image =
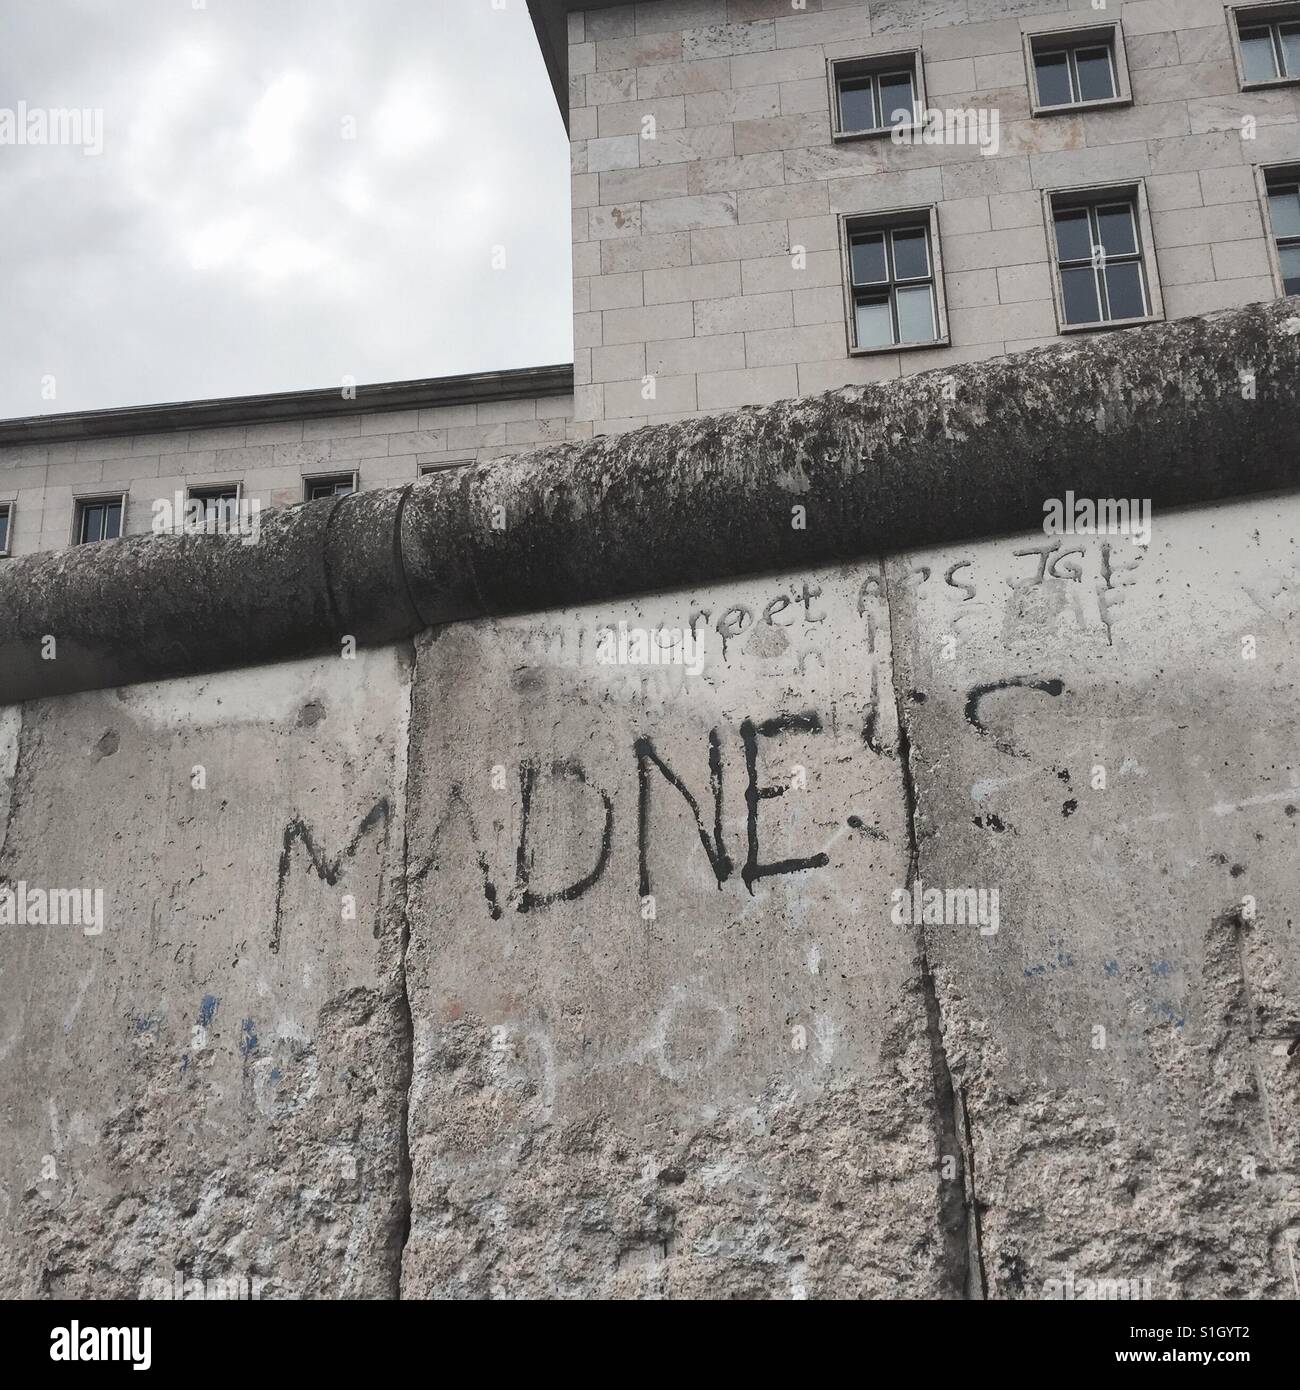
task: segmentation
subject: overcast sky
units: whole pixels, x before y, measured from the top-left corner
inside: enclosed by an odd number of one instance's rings
[[[523,0],[0,0],[0,417],[327,386],[349,376],[362,383],[571,361],[567,142]],[[21,101],[31,113],[60,108],[102,110],[102,154],[76,147],[12,143]],[[81,136],[93,148],[93,117]],[[41,396],[51,376],[56,398]]]

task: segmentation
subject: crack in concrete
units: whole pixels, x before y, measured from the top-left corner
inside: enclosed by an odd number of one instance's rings
[[[977,1177],[972,1124],[966,1086],[954,1089],[954,1101],[964,1143],[965,1187],[968,1217],[968,1253],[967,1284],[968,1296],[984,1300],[988,1299],[988,1286],[982,1246],[982,1227],[977,1191]],[[978,1294],[968,1292],[977,1287]]]
[[[0,840],[0,864],[4,860],[14,819],[14,810],[18,795],[23,760],[24,742],[27,726],[24,716],[24,708],[21,703],[15,707],[18,711],[18,728],[15,740],[14,764],[9,781],[7,804],[3,807],[4,815],[4,833]]]
[[[412,768],[413,717],[418,658],[416,639],[410,642],[411,660],[407,687],[404,736],[406,765],[404,770],[401,815],[401,895],[398,974],[402,1031],[399,1043],[401,1051],[399,1084],[402,1094],[398,1133],[397,1203],[401,1214],[393,1282],[395,1297],[401,1301],[405,1251],[411,1234],[413,1169],[410,1147],[410,1121],[411,1099],[414,1082],[414,1024],[407,978],[407,960],[410,938],[409,897],[409,815]]]
[[[1281,1041],[1286,1039],[1270,1039],[1260,1032],[1246,953],[1245,932],[1253,927],[1253,920],[1245,916],[1240,905],[1235,905],[1218,919],[1231,927],[1242,987],[1242,995],[1246,1012],[1247,1054],[1257,1089],[1265,1133],[1267,1156],[1275,1171],[1281,1167],[1266,1076],[1260,1063],[1258,1047],[1271,1041]],[[1289,1268],[1296,1296],[1300,1298],[1300,1273],[1297,1269],[1293,1240],[1284,1240]]]
[[[955,1087],[943,1037],[942,1014],[923,926],[917,928],[916,948],[919,956],[936,1109],[941,1180],[946,1274],[955,1297],[980,1301],[988,1297],[975,1178],[973,1140],[965,1094]],[[893,605],[888,568],[881,560],[882,591],[886,606],[890,646],[891,673],[898,729],[897,740],[907,820],[909,854],[906,885],[910,891],[919,874],[918,798],[912,765],[912,748],[901,691],[907,686],[898,668]],[[950,1158],[956,1170],[950,1178],[943,1175],[943,1167]]]

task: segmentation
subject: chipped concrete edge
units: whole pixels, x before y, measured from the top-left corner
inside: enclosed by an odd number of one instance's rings
[[[264,520],[256,545],[234,535],[143,536],[14,559],[0,566],[0,706],[35,697],[265,663],[360,644],[399,641],[428,626],[489,614],[530,611],[1038,528],[1047,498],[1147,497],[1155,511],[1300,486],[1300,302],[1293,300],[1085,338],[1008,357],[941,368],[909,378],[559,445],[435,475],[416,484],[294,507]]]

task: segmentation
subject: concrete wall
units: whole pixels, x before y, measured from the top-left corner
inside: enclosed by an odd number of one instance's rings
[[[1300,160],[1296,87],[1241,92],[1222,0],[1113,0],[1100,11],[1084,0],[811,0],[796,14],[788,0],[652,0],[570,15],[570,111],[573,160],[576,420],[615,432],[657,420],[766,402],[1002,354],[1057,337],[1041,191],[1111,181],[1144,180],[1165,317],[1178,318],[1276,297],[1254,166]],[[951,346],[849,356],[837,223],[839,215],[936,205]],[[1002,134],[995,157],[968,145],[895,146],[885,138],[835,144],[830,133],[827,61],[909,48],[922,48],[929,105],[997,110]],[[1031,118],[1023,30],[1042,27],[1054,15],[1063,25],[1119,20],[1124,28],[1133,99],[1127,108]],[[655,120],[655,139],[640,138],[646,115]],[[791,263],[795,246],[806,248],[804,264]]]
[[[66,548],[71,541],[77,497],[129,494],[123,534],[144,534],[150,530],[153,500],[205,485],[243,483],[243,494],[265,508],[290,506],[304,499],[304,477],[356,472],[361,490],[406,484],[418,478],[424,465],[442,466],[510,455],[564,440],[572,413],[572,398],[566,395],[190,430],[0,447],[0,501],[17,507],[9,548],[13,555]]]
[[[1135,1280],[1153,1296],[1296,1297],[1297,1178],[1300,961],[1292,928],[1300,775],[1295,749],[1299,501],[1294,494],[1157,517],[1147,551],[1119,539],[1020,537],[541,615],[454,624],[399,650],[34,702],[0,715],[0,877],[49,887],[102,886],[106,928],[8,927],[0,979],[0,1292],[136,1296],[146,1278],[263,1278],[271,1295],[925,1295],[1037,1299],[1067,1280]],[[703,643],[699,672],[596,663],[597,632],[618,624],[695,631]],[[891,921],[891,894],[917,884],[999,892],[998,929]]]

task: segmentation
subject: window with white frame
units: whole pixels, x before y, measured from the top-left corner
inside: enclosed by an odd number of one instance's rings
[[[199,524],[200,529],[213,532],[220,532],[237,528],[241,486],[237,483],[189,488],[188,501],[200,503],[202,508],[202,520]]]
[[[0,502],[0,557],[10,555],[13,509],[13,503]]]
[[[922,209],[907,213],[844,218],[844,250],[847,273],[851,347],[855,353],[934,344],[945,337],[936,250],[936,226],[932,210]]]
[[[357,473],[351,473],[304,477],[304,500],[311,501],[332,497],[350,495],[358,490]]]
[[[1239,8],[1233,12],[1237,41],[1237,52],[1243,86],[1300,81],[1300,3]]]
[[[1140,322],[1157,314],[1149,261],[1145,249],[1150,233],[1144,233],[1145,207],[1136,188],[1049,195],[1055,267],[1062,329]]]
[[[908,51],[862,58],[833,60],[830,65],[833,136],[840,139],[885,134],[897,127],[911,127],[920,120],[924,104],[924,95],[920,51]]]
[[[1118,24],[1025,35],[1034,115],[1043,115],[1080,108],[1126,102],[1131,98],[1122,32]]]
[[[1269,228],[1274,244],[1278,274],[1283,295],[1300,294],[1300,165],[1288,169],[1266,171],[1266,182]]]
[[[85,544],[118,538],[122,533],[122,526],[125,498],[120,493],[108,496],[79,498],[76,502],[73,544]]]

